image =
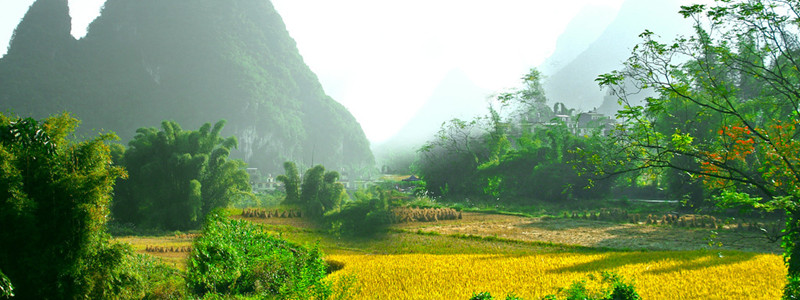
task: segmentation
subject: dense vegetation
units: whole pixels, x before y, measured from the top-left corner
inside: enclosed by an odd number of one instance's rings
[[[592,291],[588,289],[586,280],[579,280],[572,283],[569,287],[561,289],[558,294],[553,294],[545,296],[542,300],[557,300],[561,299],[570,300],[640,300],[641,298],[633,285],[625,281],[623,277],[617,274],[610,272],[602,272],[599,279],[593,275],[587,277],[592,281],[600,281],[608,286],[596,291]],[[486,292],[474,293],[470,300],[491,300],[495,299],[490,293]],[[506,300],[524,300],[512,293],[503,298]]]
[[[107,143],[116,136],[108,134],[81,142],[71,142],[70,137],[79,122],[67,114],[52,117],[40,122],[31,118],[23,119],[0,114],[0,227],[0,297],[19,297],[25,299],[65,299],[86,297],[96,299],[186,298],[192,295],[245,295],[263,297],[324,299],[334,294],[330,283],[321,281],[328,270],[319,250],[290,243],[267,233],[260,227],[245,221],[234,221],[218,214],[210,214],[201,237],[196,240],[186,273],[167,267],[147,256],[133,253],[129,245],[112,244],[106,230],[113,187],[118,178],[125,178],[128,174],[112,161],[112,152]],[[225,123],[207,124],[197,131],[184,131],[174,122],[164,122],[163,131],[143,127],[127,151],[114,154],[131,168],[128,186],[119,190],[123,193],[152,192],[136,196],[151,202],[138,204],[136,212],[149,217],[144,224],[183,227],[203,219],[204,210],[230,205],[231,196],[249,188],[242,162],[227,160],[229,149],[235,145],[235,138],[224,139],[218,135]],[[173,184],[156,189],[158,182]],[[154,197],[153,194],[168,195],[168,199]]]
[[[90,26],[86,37],[76,41],[70,34],[71,26],[67,3],[63,1],[37,0],[17,27],[7,53],[0,61],[0,104],[18,114],[40,118],[65,110],[73,113],[85,123],[78,134],[88,134],[96,128],[117,132],[126,142],[133,138],[137,128],[155,126],[163,120],[173,120],[187,127],[198,127],[208,120],[227,119],[230,132],[239,138],[240,147],[233,155],[246,161],[250,166],[277,172],[285,160],[306,162],[313,159],[337,170],[344,168],[354,174],[367,172],[375,163],[364,133],[352,115],[341,105],[326,95],[316,77],[305,64],[281,19],[269,1],[221,1],[207,0],[192,2],[137,1],[107,0],[101,14]]]
[[[612,174],[644,169],[677,169],[687,177],[702,179],[707,197],[724,207],[743,207],[785,212],[786,225],[781,234],[788,271],[786,298],[797,298],[800,292],[800,248],[797,244],[800,237],[800,146],[797,138],[799,133],[800,99],[797,88],[800,79],[797,36],[800,5],[794,1],[720,1],[711,6],[695,5],[682,7],[680,14],[694,22],[696,33],[692,38],[680,37],[673,42],[661,43],[650,30],[641,34],[643,41],[636,49],[623,70],[600,76],[598,80],[602,85],[610,86],[626,106],[619,116],[622,121],[605,151],[587,152],[591,169],[599,174]],[[640,105],[629,101],[629,94],[645,88],[653,88],[659,94]],[[633,81],[634,86],[624,84]]]
[[[194,293],[201,296],[209,293],[221,295],[236,295],[257,296],[258,298],[273,297],[280,299],[325,299],[332,294],[330,283],[323,282],[326,272],[326,263],[322,258],[322,254],[317,248],[309,248],[291,243],[267,233],[263,228],[245,221],[230,220],[224,215],[214,213],[208,217],[201,236],[194,242],[193,249],[188,261],[187,280]]]
[[[372,187],[373,192],[364,190],[360,190],[354,193],[354,199],[350,198],[343,185],[339,181],[339,174],[335,171],[326,171],[322,165],[317,165],[305,171],[301,181],[296,165],[292,161],[284,164],[285,174],[277,176],[277,180],[283,183],[286,195],[282,204],[302,208],[305,216],[315,221],[321,226],[328,229],[332,233],[339,236],[348,236],[371,237],[384,232],[390,223],[390,206],[383,191],[379,188]]]
[[[3,295],[9,294],[13,285],[13,294],[23,299],[66,299],[79,297],[98,298],[142,298],[166,273],[148,259],[133,254],[127,246],[110,243],[110,237],[105,230],[113,186],[116,179],[125,176],[123,169],[112,164],[109,148],[106,143],[115,138],[111,133],[80,142],[73,142],[69,138],[79,122],[67,114],[51,117],[41,122],[30,118],[22,119],[0,114],[0,206],[0,269],[6,274],[0,277]]]
[[[314,218],[319,218],[326,212],[339,208],[342,203],[348,196],[342,183],[338,182],[340,176],[338,172],[334,171],[325,171],[325,167],[321,165],[317,165],[305,171],[301,180],[296,165],[292,162],[284,162],[285,174],[277,176],[277,180],[283,183],[286,194],[283,204],[288,205],[301,207],[309,215]]]
[[[226,207],[238,199],[246,196],[250,193],[249,176],[243,169],[245,165],[242,161],[229,159],[230,151],[238,145],[235,137],[222,138],[221,133],[226,121],[217,122],[213,127],[208,122],[196,131],[182,129],[176,122],[164,121],[160,130],[153,128],[140,128],[126,150],[118,144],[114,151],[115,163],[128,171],[128,178],[119,182],[115,191],[112,212],[117,223],[130,223],[145,228],[157,228],[167,230],[184,230],[198,228],[202,223],[203,217],[214,209],[220,207]]]
[[[316,165],[305,172],[301,188],[300,199],[300,204],[306,207],[307,213],[313,217],[320,217],[326,212],[338,208],[347,196],[343,185],[338,182],[339,176],[338,172],[334,171],[328,171],[327,173],[322,165]]]
[[[391,223],[391,206],[386,195],[380,188],[373,189],[374,192],[362,191],[355,193],[354,199],[343,204],[341,208],[328,212],[324,218],[325,223],[330,229],[331,233],[338,236],[357,237],[372,237],[384,233]]]
[[[677,253],[673,259],[662,253],[617,252],[489,237],[453,236],[390,227],[397,206],[437,205],[428,195],[465,204],[472,198],[519,206],[597,202],[611,193],[649,187],[648,194],[684,199],[683,210],[711,204],[786,214],[785,230],[767,238],[782,239],[787,272],[785,298],[800,296],[800,143],[798,39],[800,3],[764,0],[718,0],[716,6],[685,6],[680,13],[696,22],[696,36],[661,44],[648,30],[622,71],[601,75],[598,81],[611,89],[625,105],[612,132],[602,118],[588,134],[575,127],[585,116],[561,104],[549,105],[536,68],[524,75],[521,88],[496,96],[486,117],[446,122],[436,137],[424,146],[414,167],[424,180],[416,198],[390,187],[374,187],[348,194],[337,173],[317,164],[300,173],[296,163],[284,161],[285,174],[278,177],[286,192],[281,204],[314,225],[291,229],[236,220],[214,209],[229,207],[244,196],[252,196],[244,162],[228,158],[240,140],[220,136],[226,121],[186,131],[173,121],[163,121],[160,128],[139,128],[126,148],[109,142],[117,137],[110,133],[84,139],[75,136],[78,121],[66,113],[41,120],[0,115],[0,297],[58,299],[81,298],[150,298],[229,297],[323,299],[335,296],[320,249],[290,242],[270,232],[275,229],[329,243],[352,252],[352,245],[385,245],[375,253],[427,251],[438,254],[465,240],[492,241],[491,249],[515,242],[527,256],[467,257],[447,252],[449,259],[482,268],[490,262],[552,272],[660,267],[651,277],[697,270],[705,264],[727,270],[753,270],[752,264],[771,260],[748,253]],[[16,31],[8,55],[0,61],[0,100],[25,114],[40,115],[63,109],[74,109],[94,126],[132,132],[129,127],[169,118],[199,125],[199,118],[231,118],[234,131],[242,138],[245,158],[269,169],[280,165],[281,160],[319,158],[333,170],[369,168],[373,160],[359,127],[343,108],[324,95],[268,2],[196,3],[109,0],[85,41],[70,38],[66,2],[37,0]],[[110,216],[120,223],[164,230],[189,230],[205,224],[192,246],[186,272],[166,266],[123,245],[111,243],[106,227]],[[365,259],[348,254],[340,257],[351,264],[387,263],[384,268],[359,270],[384,284],[406,284],[383,271],[433,280],[452,281],[407,262],[425,259],[436,269],[450,268],[452,277],[470,272],[440,258],[403,256]],[[596,294],[587,291],[587,281],[578,281],[551,298],[639,299],[632,285],[616,275],[604,273],[602,280],[610,286]],[[639,104],[628,100],[630,92],[653,88],[658,94]],[[528,256],[547,247],[557,248],[557,259]],[[777,274],[782,262],[774,261],[758,280]],[[381,240],[415,233],[413,242]],[[188,19],[172,17],[183,9],[194,12]],[[489,292],[475,294],[474,299],[491,299]],[[424,248],[436,237],[437,249]]]
[[[596,131],[590,135],[577,135],[565,121],[556,116],[563,115],[570,119],[581,117],[561,104],[557,104],[552,108],[546,105],[547,99],[541,87],[541,76],[535,68],[523,78],[523,86],[515,91],[502,94],[496,98],[497,108],[491,107],[488,116],[467,121],[455,119],[444,125],[436,137],[423,147],[416,167],[427,185],[427,190],[435,196],[464,196],[476,198],[489,198],[507,203],[556,202],[567,202],[582,199],[595,199],[604,197],[612,185],[609,181],[592,182],[578,173],[570,163],[580,163],[574,150],[591,148],[598,144],[601,126],[596,125]],[[595,188],[590,191],[586,189],[591,186]]]

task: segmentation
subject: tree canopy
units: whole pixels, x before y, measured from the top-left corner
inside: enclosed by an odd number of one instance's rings
[[[225,120],[217,122],[213,127],[207,122],[198,131],[184,130],[175,122],[164,120],[160,130],[153,128],[140,128],[127,149],[117,146],[115,155],[120,165],[128,168],[129,178],[120,182],[116,191],[112,210],[115,220],[122,223],[130,223],[150,228],[158,228],[170,230],[182,230],[196,228],[202,223],[203,216],[218,207],[225,207],[237,198],[250,192],[249,178],[242,161],[229,159],[230,151],[238,145],[235,137],[223,138],[220,134],[225,124]]]
[[[626,107],[618,115],[621,121],[606,152],[596,152],[586,156],[596,165],[598,174],[610,174],[650,168],[672,168],[703,181],[706,188],[718,204],[725,206],[743,205],[768,210],[783,210],[788,214],[783,239],[790,280],[786,296],[798,296],[797,277],[800,273],[800,247],[796,247],[800,237],[800,146],[798,140],[800,116],[800,92],[797,88],[800,78],[800,45],[798,39],[800,3],[793,1],[767,0],[720,0],[711,5],[682,6],[680,13],[695,24],[696,34],[690,37],[680,37],[669,43],[659,42],[654,32],[646,31],[640,35],[644,41],[636,47],[622,70],[602,75],[597,79],[602,85],[611,87]],[[659,94],[640,105],[627,100],[628,96],[642,89],[653,89]]]
[[[5,289],[9,278],[17,297],[35,299],[68,299],[80,296],[95,297],[108,297],[111,291],[106,289],[109,277],[103,276],[119,263],[123,252],[117,247],[109,245],[105,229],[114,181],[126,175],[122,168],[112,164],[108,142],[116,137],[111,133],[80,142],[73,142],[69,138],[79,121],[65,113],[40,122],[30,118],[17,118],[0,114],[0,229],[0,273],[3,287],[1,295],[10,291]]]
[[[573,151],[578,148],[590,148],[597,138],[590,136],[576,136],[556,114],[573,114],[563,104],[557,103],[551,110],[541,83],[542,75],[534,68],[522,77],[522,87],[496,96],[496,107],[490,106],[488,115],[470,120],[453,119],[443,125],[437,136],[420,149],[417,169],[426,183],[426,188],[434,195],[464,195],[490,197],[495,200],[516,201],[546,201],[555,202],[592,197],[601,197],[610,185],[605,183],[590,192],[583,188],[593,184],[578,174],[570,163],[578,160]],[[572,120],[580,116],[565,115]]]
[[[284,162],[285,174],[277,176],[277,180],[282,182],[284,186],[286,194],[283,204],[292,205],[297,205],[303,207],[308,214],[316,218],[321,217],[325,212],[333,210],[339,207],[343,200],[347,198],[344,186],[338,181],[340,177],[339,173],[335,171],[326,171],[324,166],[317,165],[305,171],[301,179],[294,162]]]
[[[283,183],[284,188],[286,195],[284,201],[285,204],[296,204],[300,203],[300,187],[301,181],[299,173],[297,167],[295,163],[290,161],[286,161],[284,165],[285,174],[279,175],[276,179]]]

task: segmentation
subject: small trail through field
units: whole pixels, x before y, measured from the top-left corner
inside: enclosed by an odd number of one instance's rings
[[[729,229],[714,230],[718,236],[712,237],[712,229],[693,229],[668,226],[620,223],[576,219],[554,218],[536,218],[467,212],[462,220],[402,224],[398,226],[405,229],[437,232],[443,234],[467,234],[485,236],[492,236],[525,241],[537,241],[605,248],[640,250],[677,250],[718,249],[773,253],[781,253],[780,243],[770,243],[762,234],[755,232],[739,232]],[[710,246],[709,242],[715,245]]]

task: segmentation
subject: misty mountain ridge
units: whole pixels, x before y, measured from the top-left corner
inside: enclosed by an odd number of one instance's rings
[[[162,120],[174,120],[187,129],[196,129],[203,123],[227,119],[224,135],[236,135],[239,141],[239,150],[236,154],[252,166],[278,172],[285,160],[297,161],[301,166],[319,162],[331,169],[365,170],[374,167],[374,159],[362,128],[346,108],[326,95],[316,76],[303,61],[281,18],[269,1],[224,1],[202,0],[192,2],[147,0],[137,1],[107,0],[99,17],[90,24],[87,35],[78,41],[70,35],[70,18],[66,0],[36,0],[19,24],[10,43],[8,53],[0,59],[0,101],[2,107],[20,115],[41,118],[63,111],[69,111],[82,120],[80,134],[88,134],[94,129],[113,130],[126,141],[131,139],[139,127],[158,127]]]
[[[387,156],[408,155],[413,153],[436,134],[444,123],[454,118],[469,120],[488,113],[488,104],[487,99],[493,91],[478,87],[461,69],[453,69],[448,72],[440,82],[423,105],[411,119],[394,135],[381,144],[374,145],[373,150],[380,161],[386,160]]]
[[[572,61],[582,53],[598,38],[617,15],[617,11],[607,6],[588,5],[583,7],[567,25],[564,30],[557,38],[555,50],[538,68],[543,74],[552,74],[556,72]]]
[[[632,48],[641,41],[638,35],[647,29],[669,41],[678,34],[688,34],[692,32],[692,28],[678,13],[681,1],[677,0],[656,1],[642,0],[626,0],[613,20],[594,41],[570,62],[557,70],[545,72],[545,90],[551,103],[563,102],[567,107],[575,108],[581,111],[588,111],[597,108],[599,112],[612,116],[619,107],[615,97],[608,97],[595,81],[598,75],[622,68],[622,64],[630,56]],[[582,33],[590,29],[593,23],[573,20],[562,35],[566,37],[579,36],[589,36]],[[567,52],[575,50],[557,46],[555,53],[544,62],[543,66],[552,65],[554,61],[570,56]]]

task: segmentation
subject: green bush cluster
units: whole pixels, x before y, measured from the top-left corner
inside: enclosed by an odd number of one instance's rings
[[[260,227],[242,220],[230,220],[215,210],[207,217],[202,236],[196,239],[188,263],[186,278],[190,289],[200,297],[208,294],[237,295],[299,299],[321,299],[329,297],[332,293],[332,287],[322,280],[326,274],[326,265],[319,250],[291,243],[269,234]]]
[[[384,231],[390,223],[391,217],[390,205],[387,199],[387,192],[380,188],[374,187],[368,190],[359,190],[354,193],[356,201],[347,201],[348,197],[343,185],[338,182],[339,174],[334,171],[326,172],[324,167],[320,165],[315,166],[307,170],[301,180],[295,164],[291,162],[284,163],[285,175],[280,175],[277,179],[283,183],[286,189],[285,205],[298,205],[305,210],[306,214],[330,228],[332,233],[339,236],[369,237]]]
[[[482,292],[478,293],[473,293],[472,298],[471,296],[470,300],[494,300],[495,298],[488,292]],[[523,300],[512,293],[506,296],[505,300]]]
[[[610,272],[602,272],[600,280],[606,287],[598,291],[589,291],[586,287],[586,280],[580,280],[573,282],[567,289],[560,289],[559,293],[545,296],[542,300],[640,300],[641,298],[636,291],[632,283],[626,282],[623,276]],[[471,300],[489,300],[496,299],[488,292],[473,293]],[[506,296],[505,300],[523,300],[512,293]],[[589,274],[588,280],[598,280],[595,276]]]
[[[586,289],[586,280],[579,280],[574,282],[567,288],[562,290],[556,295],[549,295],[543,298],[547,300],[558,300],[560,299],[569,300],[640,300],[641,298],[632,283],[627,282],[622,276],[614,273],[603,271],[601,275],[600,281],[606,284],[606,288],[593,292]],[[596,276],[590,275],[587,277],[591,280],[597,280]],[[559,295],[564,297],[559,297]]]
[[[385,206],[380,199],[373,199],[371,200],[359,200],[347,203],[340,210],[329,213],[325,217],[327,223],[335,235],[339,235],[361,237],[370,237],[383,232],[390,226],[391,213]]]
[[[166,265],[158,259],[148,255],[135,253],[129,245],[115,244],[109,249],[96,256],[86,267],[90,270],[96,270],[88,275],[95,282],[100,283],[91,287],[88,294],[78,294],[74,297],[83,296],[89,299],[185,299],[188,295],[185,281],[180,271],[172,267]],[[116,267],[113,268],[103,267],[108,265]]]
[[[378,187],[373,187],[366,190],[359,190],[354,193],[355,201],[346,202],[340,209],[328,212],[324,217],[324,221],[334,235],[340,236],[361,237],[371,237],[386,231],[391,222],[391,206],[387,198],[387,194],[391,194]]]

